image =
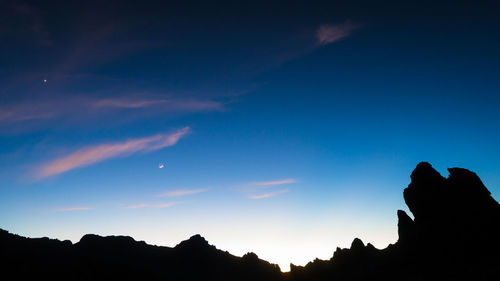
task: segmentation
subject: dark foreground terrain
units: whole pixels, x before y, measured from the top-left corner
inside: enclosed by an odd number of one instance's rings
[[[337,249],[330,260],[316,260],[303,267],[292,265],[290,273],[281,273],[278,266],[259,259],[255,254],[251,253],[238,257],[217,249],[200,236],[196,235],[172,248],[154,246],[123,236],[102,237],[94,235],[86,235],[77,243],[43,238],[29,239],[0,230],[0,280],[212,280],[216,281],[229,280],[390,280],[500,280],[500,207],[475,173],[459,168],[449,169],[450,177],[444,178],[427,163],[421,162],[411,174],[411,182],[404,192],[404,199],[413,215],[413,220],[402,210],[397,211],[399,240],[381,251],[355,238],[350,249]]]

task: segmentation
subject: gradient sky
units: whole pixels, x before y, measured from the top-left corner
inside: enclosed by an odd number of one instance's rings
[[[500,25],[497,1],[332,1],[232,2],[208,1],[85,1],[0,1],[0,228],[25,236],[78,240],[86,233],[105,235],[129,235],[152,244],[173,246],[198,232],[219,248],[240,256],[251,251],[287,271],[289,262],[302,265],[315,258],[329,259],[336,247],[348,247],[355,236],[380,248],[397,241],[397,209],[407,210],[401,193],[410,181],[409,175],[419,161],[428,161],[446,177],[448,167],[464,167],[476,172],[498,201],[500,194]]]

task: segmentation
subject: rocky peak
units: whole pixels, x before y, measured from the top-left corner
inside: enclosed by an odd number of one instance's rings
[[[489,208],[498,204],[491,196],[489,192],[480,179],[475,173],[463,168],[448,168],[449,174],[447,181],[451,188],[454,202],[456,204],[455,209],[462,209],[465,211],[471,211],[470,208],[460,208],[459,204],[467,203],[468,205],[480,208],[484,207]]]
[[[258,261],[259,259],[257,255],[258,254],[256,254],[252,252],[247,252],[249,253],[244,254],[242,258],[246,260],[254,261]]]
[[[351,250],[355,250],[364,249],[365,247],[365,246],[361,239],[357,238],[355,238],[351,244],[350,250],[351,248]]]
[[[178,244],[178,245],[174,247],[178,249],[181,248],[188,248],[186,247],[193,248],[203,248],[209,246],[210,246],[207,240],[199,234],[197,234],[192,236],[187,240],[185,240]]]
[[[404,199],[408,207],[415,217],[415,221],[432,219],[435,215],[435,212],[441,208],[443,201],[446,201],[446,195],[445,180],[428,162],[420,162],[411,174],[411,182],[408,187],[404,191]]]
[[[415,227],[414,222],[405,211],[401,210],[397,210],[398,222],[398,237],[399,237],[398,241],[404,243],[409,240],[411,240],[415,233]]]

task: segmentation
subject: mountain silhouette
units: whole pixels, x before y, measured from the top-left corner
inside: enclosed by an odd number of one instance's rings
[[[356,238],[349,249],[337,248],[330,260],[315,260],[304,266],[291,265],[291,271],[283,274],[277,265],[261,260],[255,253],[249,253],[240,258],[211,246],[201,235],[195,235],[172,248],[150,245],[127,236],[111,236],[105,237],[89,234],[84,236],[76,243],[46,238],[25,238],[0,229],[0,262],[1,274],[15,280],[133,280],[274,280],[292,281],[311,280],[500,280],[500,207],[475,173],[461,168],[449,168],[449,177],[444,179],[429,163],[421,162],[412,173],[410,185],[403,191],[404,199],[414,218],[401,210],[397,210],[398,224],[398,241],[381,250]]]

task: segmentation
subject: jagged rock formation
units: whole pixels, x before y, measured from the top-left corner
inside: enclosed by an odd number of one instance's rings
[[[33,279],[72,280],[274,280],[292,281],[311,280],[500,280],[500,207],[475,173],[459,168],[449,169],[449,178],[443,178],[429,163],[421,162],[411,174],[411,182],[404,192],[404,199],[415,219],[401,210],[397,211],[399,241],[380,251],[369,243],[365,245],[360,239],[354,239],[350,249],[337,249],[330,260],[316,260],[303,267],[291,265],[290,273],[281,273],[278,266],[259,259],[253,252],[240,258],[217,249],[198,234],[172,248],[154,246],[123,236],[102,237],[95,235],[86,235],[74,245],[69,241],[62,241],[45,238],[29,239],[0,230],[0,267],[2,274],[17,280]]]
[[[404,199],[414,217],[414,221],[403,210],[398,210],[398,242],[380,251],[369,244],[365,247],[359,238],[354,240],[350,249],[337,249],[329,261],[314,261],[303,267],[292,266],[289,276],[290,280],[309,280],[311,276],[315,280],[500,280],[500,206],[492,197],[477,175],[465,169],[457,168],[448,169],[450,176],[444,179],[429,163],[421,162],[411,174],[411,182],[404,192]]]

